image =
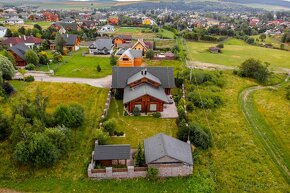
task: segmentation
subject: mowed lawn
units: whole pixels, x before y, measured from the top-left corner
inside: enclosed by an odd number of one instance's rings
[[[224,47],[221,54],[213,54],[208,51],[208,48],[217,45],[217,43],[192,42],[186,41],[188,52],[187,56],[190,61],[195,61],[219,64],[230,66],[239,66],[241,63],[250,58],[254,58],[262,61],[263,62],[267,62],[271,64],[270,67],[281,67],[290,68],[290,52],[280,50],[265,48],[254,46],[249,45],[240,40],[231,39],[231,40],[225,42]]]
[[[201,124],[211,129],[213,136],[214,146],[210,151],[212,156],[211,158],[213,174],[215,177],[217,188],[216,192],[286,192],[289,190],[289,186],[271,158],[265,150],[260,140],[256,137],[245,118],[238,104],[238,99],[239,93],[247,87],[255,85],[253,81],[241,78],[232,74],[232,72],[224,72],[224,77],[226,81],[226,85],[220,92],[223,98],[225,104],[221,107],[213,110],[205,110],[197,109],[190,113],[189,117],[193,122]],[[275,114],[276,111],[273,107],[271,115]],[[276,120],[276,124],[280,124],[280,121]],[[212,90],[212,87],[207,88]]]
[[[110,60],[109,56],[93,56],[89,55],[83,56],[82,53],[87,49],[83,49],[83,48],[78,51],[73,53],[70,55],[64,56],[64,60],[62,63],[56,64],[52,64],[48,66],[41,66],[38,70],[48,71],[48,69],[53,69],[55,72],[55,76],[69,77],[90,78],[99,78],[104,77],[111,74],[111,69]],[[101,68],[101,72],[97,72],[97,67],[99,64]]]
[[[143,140],[156,134],[161,132],[171,136],[176,136],[177,131],[177,127],[175,123],[175,119],[163,119],[151,117],[139,117],[123,116],[123,105],[122,100],[112,100],[109,111],[108,117],[116,119],[117,127],[117,131],[122,131],[127,135],[124,137],[115,137],[111,138],[111,142],[114,143],[121,144],[119,143],[131,144],[133,148],[137,148],[138,142],[143,144]]]
[[[146,40],[147,39],[151,39],[156,38],[156,33],[150,32],[150,33],[148,32],[142,33],[142,30],[148,31],[147,30],[151,31],[150,30],[150,29],[139,27],[119,27],[121,28],[117,28],[115,32],[115,35],[131,35],[133,39],[135,39],[142,38]]]
[[[144,59],[144,63],[148,66],[152,66],[156,67],[161,66],[166,67],[170,66],[168,67],[174,67],[174,74],[176,75],[178,71],[180,71],[184,68],[182,64],[182,61],[178,60],[150,60],[146,59],[145,61]]]

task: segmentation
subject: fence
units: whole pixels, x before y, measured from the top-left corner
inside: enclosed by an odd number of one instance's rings
[[[111,88],[108,93],[106,102],[103,113],[101,117],[102,120],[107,116],[111,101],[112,95],[112,93]],[[99,126],[101,127],[102,126],[102,122],[101,121]]]

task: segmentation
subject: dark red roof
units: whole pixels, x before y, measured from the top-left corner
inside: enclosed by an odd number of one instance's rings
[[[6,45],[11,45],[9,44],[15,45],[21,43],[30,43],[39,44],[43,42],[43,40],[39,38],[31,36],[26,36],[28,37],[9,37],[2,42],[2,43]]]
[[[152,49],[153,49],[153,42],[144,42],[147,47],[147,48]]]

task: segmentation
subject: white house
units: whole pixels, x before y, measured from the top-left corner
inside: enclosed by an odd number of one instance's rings
[[[0,38],[2,38],[6,35],[7,29],[7,28],[0,26]]]
[[[18,17],[14,17],[10,18],[6,20],[5,19],[5,23],[11,25],[15,25],[24,24],[24,20]]]
[[[104,25],[106,26],[102,26],[102,27],[99,31],[99,32],[108,33],[108,32],[111,33],[109,32],[114,32],[115,30],[114,26],[110,25]]]

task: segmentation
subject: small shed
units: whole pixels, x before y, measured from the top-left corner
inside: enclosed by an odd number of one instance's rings
[[[103,166],[122,165],[127,165],[127,160],[130,160],[131,158],[130,149],[130,145],[125,144],[117,145],[100,145],[96,144],[95,146],[93,159],[97,163],[95,164],[100,164]]]
[[[221,49],[217,47],[210,47],[209,50],[211,53],[216,53],[214,54],[221,53]]]

